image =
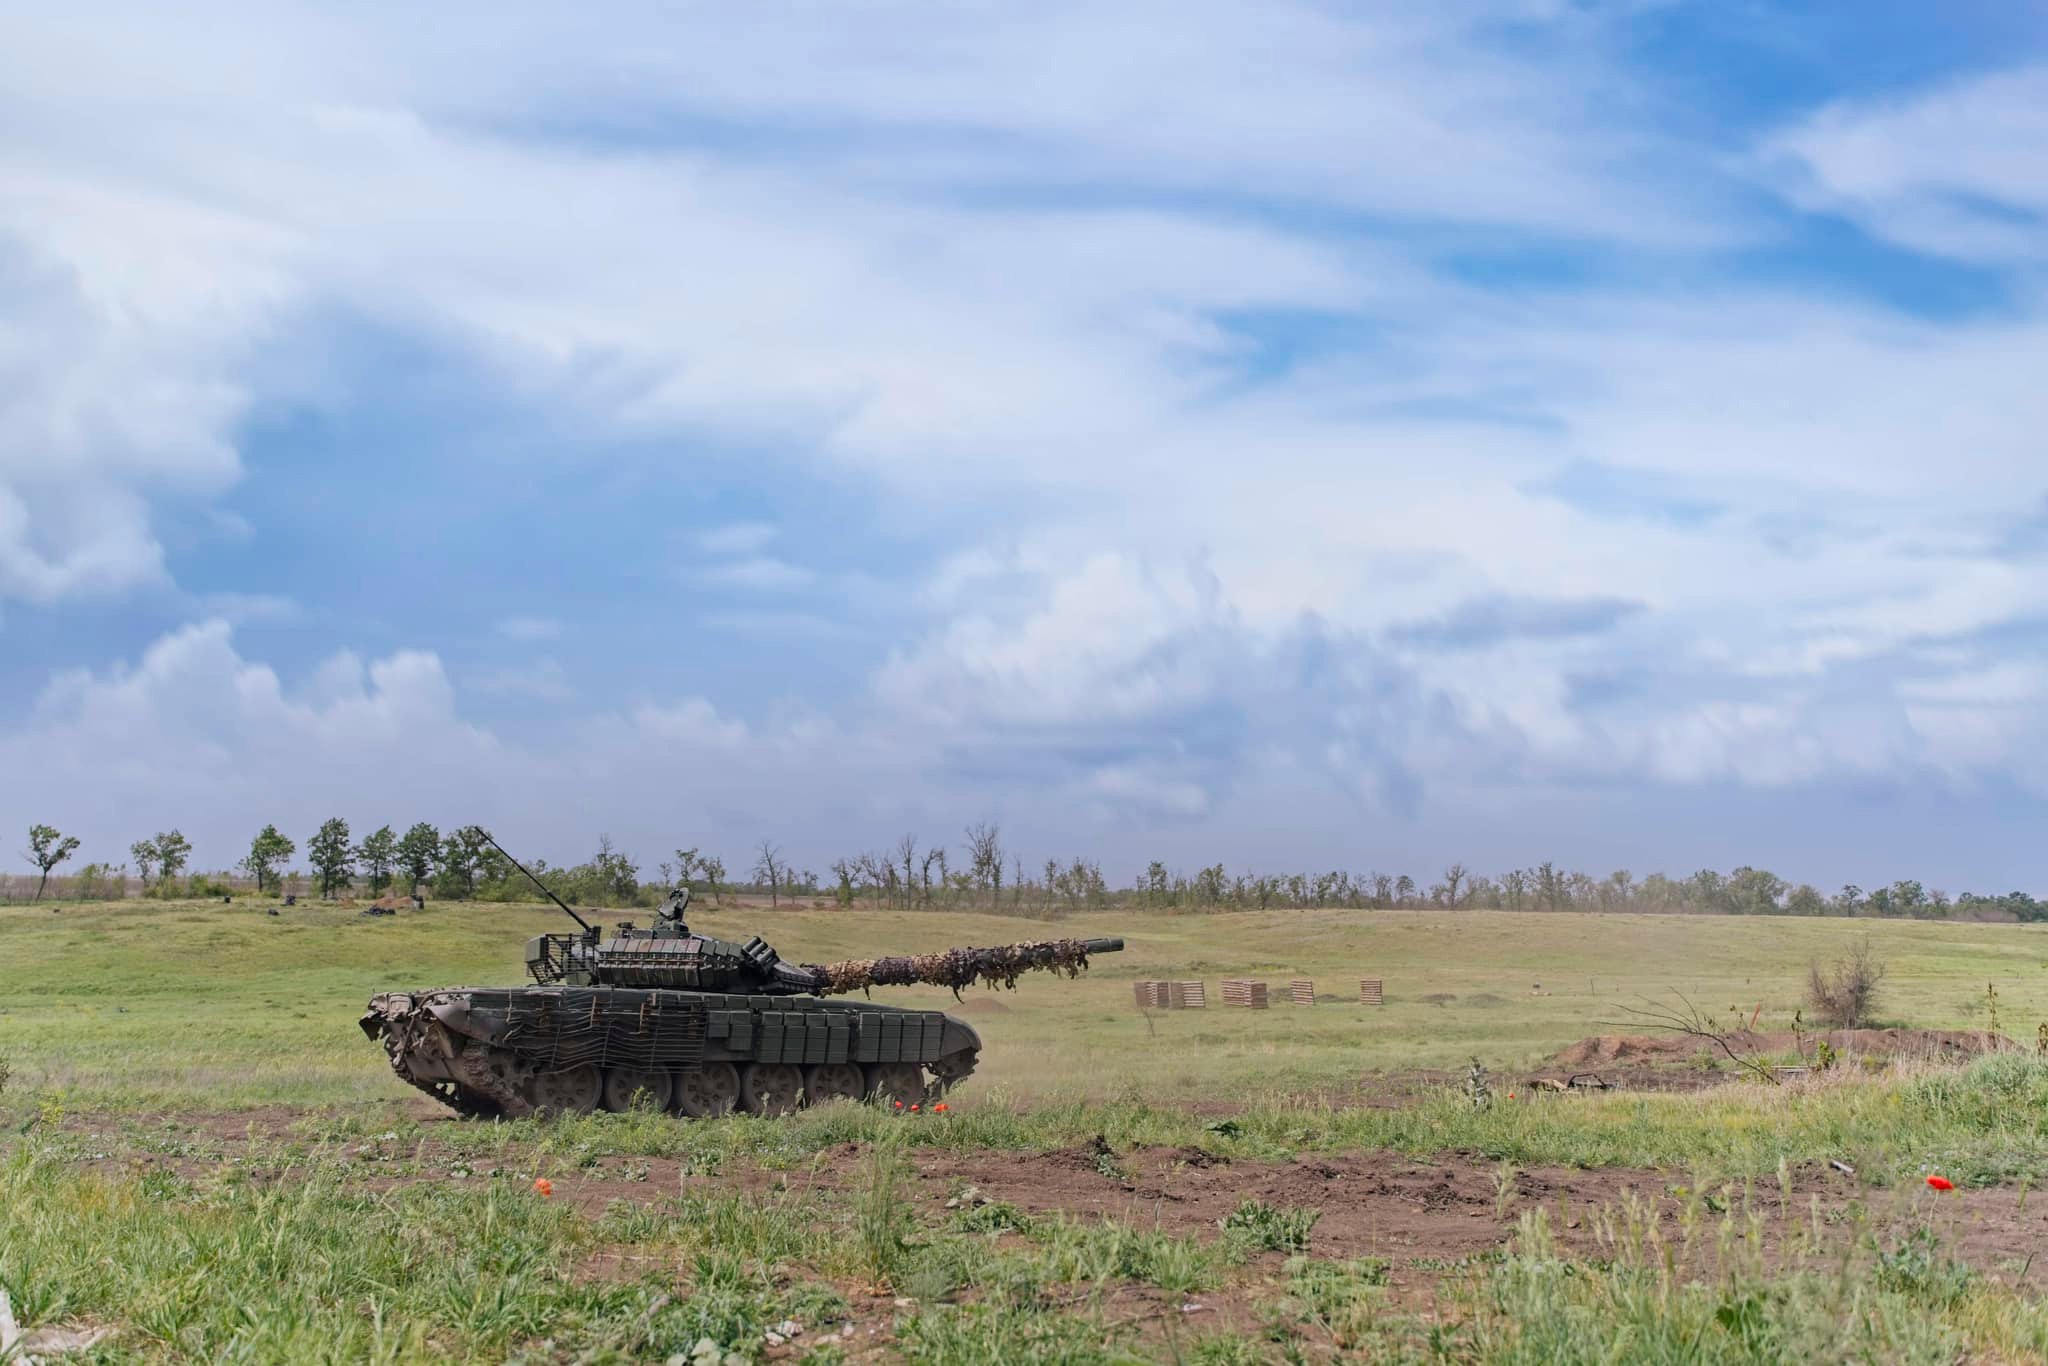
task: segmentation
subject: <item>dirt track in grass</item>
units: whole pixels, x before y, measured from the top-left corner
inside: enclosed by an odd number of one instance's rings
[[[1099,1141],[1046,1151],[909,1149],[901,1197],[919,1222],[941,1227],[962,1207],[1001,1201],[1034,1218],[1113,1219],[1136,1228],[1201,1240],[1219,1238],[1223,1222],[1244,1201],[1317,1212],[1305,1251],[1318,1258],[1382,1260],[1393,1290],[1413,1294],[1509,1245],[1522,1214],[1541,1208],[1561,1249],[1577,1256],[1606,1256],[1624,1205],[1654,1213],[1657,1235],[1679,1246],[1690,1216],[1701,1252],[1710,1251],[1724,1214],[1755,1211],[1761,1255],[1777,1265],[1817,1227],[1843,1234],[1821,1240],[1834,1250],[1852,1228],[1867,1244],[1931,1221],[1949,1253],[1983,1273],[2012,1281],[2048,1241],[2048,1202],[2013,1187],[1938,1193],[1922,1186],[1879,1188],[1823,1163],[1791,1169],[1788,1182],[1718,1183],[1694,1193],[1684,1172],[1638,1168],[1513,1167],[1474,1153],[1446,1152],[1419,1158],[1380,1150],[1305,1154],[1284,1160],[1229,1158],[1201,1147],[1111,1146]],[[865,1144],[847,1143],[824,1149],[800,1165],[771,1168],[735,1160],[703,1173],[665,1156],[611,1156],[581,1167],[517,1147],[483,1162],[438,1137],[463,1121],[437,1118],[398,1154],[380,1153],[374,1140],[352,1143],[352,1180],[376,1190],[432,1182],[551,1178],[555,1198],[594,1218],[615,1203],[658,1204],[687,1192],[745,1192],[766,1200],[794,1193],[842,1203],[857,1194],[870,1152]],[[232,1167],[249,1180],[292,1180],[295,1165],[270,1146],[288,1139],[297,1116],[281,1111],[179,1116],[185,1129],[211,1140],[207,1156],[115,1152],[102,1160],[109,1167],[162,1166],[194,1180]],[[634,1260],[627,1256],[593,1263],[629,1274]]]

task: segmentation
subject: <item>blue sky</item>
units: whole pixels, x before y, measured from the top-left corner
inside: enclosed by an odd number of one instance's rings
[[[1195,4],[444,7],[77,6],[0,18],[0,830],[50,820],[105,857],[171,823],[226,865],[260,823],[483,821],[548,858],[578,857],[605,831],[650,862],[679,843],[739,850],[770,835],[804,863],[994,818],[1028,860],[1087,852],[1121,879],[1148,860],[1415,871],[1557,862],[1643,872],[1753,862],[1827,886],[1914,876],[1951,890],[2035,888],[2047,679],[2048,21],[2024,5]]]

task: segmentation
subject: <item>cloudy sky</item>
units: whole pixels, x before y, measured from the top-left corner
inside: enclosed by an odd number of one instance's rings
[[[10,6],[0,28],[0,830],[43,819],[84,836],[88,859],[179,823],[210,867],[233,862],[257,823],[481,821],[548,858],[581,857],[602,830],[639,853],[776,838],[802,863],[994,818],[1028,859],[1086,851],[1121,881],[1145,861],[1431,871],[1453,856],[1487,870],[1544,859],[1640,873],[1752,862],[1827,885],[1915,875],[1952,890],[2044,886],[2038,844],[2048,799],[2048,17],[2002,0],[1824,6],[1583,0],[1358,5],[1259,3],[253,6],[249,4]]]

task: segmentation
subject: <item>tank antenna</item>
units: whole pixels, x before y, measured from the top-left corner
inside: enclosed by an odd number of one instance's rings
[[[587,932],[593,929],[577,912],[559,898],[551,889],[500,845],[487,829],[477,825],[476,831],[503,857],[538,887],[543,893]]]

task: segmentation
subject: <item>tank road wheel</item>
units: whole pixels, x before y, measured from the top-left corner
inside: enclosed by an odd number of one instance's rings
[[[852,1063],[814,1065],[805,1069],[804,1083],[806,1104],[814,1107],[835,1100],[841,1099],[859,1101],[865,1092],[865,1079],[859,1066]]]
[[[705,1062],[700,1067],[678,1071],[674,1078],[674,1101],[678,1113],[691,1118],[710,1118],[730,1113],[736,1104],[740,1089],[737,1070],[729,1062]]]
[[[552,1117],[571,1114],[578,1115],[590,1113],[598,1106],[603,1087],[603,1077],[597,1066],[586,1064],[557,1072],[535,1073],[528,1082],[528,1097],[537,1115]]]
[[[751,1115],[782,1115],[794,1112],[802,1099],[802,1077],[798,1069],[790,1064],[756,1062],[743,1067],[740,1077],[740,1108]]]
[[[646,1103],[658,1112],[669,1109],[673,1088],[671,1074],[665,1070],[647,1070],[626,1066],[613,1066],[606,1071],[603,1089],[603,1105],[606,1110],[616,1113],[625,1113],[632,1108],[637,1097],[644,1095]]]
[[[923,1102],[926,1096],[923,1074],[918,1064],[906,1062],[868,1064],[865,1070],[868,1097],[888,1110],[900,1103],[905,1108]]]

